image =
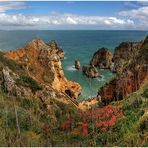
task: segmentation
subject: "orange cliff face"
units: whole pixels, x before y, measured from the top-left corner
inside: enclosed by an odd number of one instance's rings
[[[33,78],[40,83],[51,86],[54,89],[58,91],[66,93],[71,97],[76,99],[79,95],[81,92],[81,88],[79,84],[75,82],[68,81],[64,75],[64,73],[61,64],[61,59],[65,58],[64,57],[64,53],[63,50],[58,47],[55,41],[51,41],[49,44],[49,45],[44,43],[43,41],[39,39],[34,39],[36,40],[33,40],[24,47],[14,51],[5,52],[5,57],[9,58],[16,61],[17,62],[22,64],[26,71],[28,75],[29,76]]]
[[[104,86],[98,91],[99,95],[101,95],[102,99],[102,101],[106,104],[110,103],[112,101],[120,100],[127,96],[131,93],[137,91],[146,81],[148,82],[148,37],[143,41],[145,42],[139,42],[134,43],[130,42],[125,43],[121,43],[115,50],[114,56],[115,68],[117,75],[114,79]]]

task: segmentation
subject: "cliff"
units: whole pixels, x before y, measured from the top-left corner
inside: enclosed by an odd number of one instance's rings
[[[146,38],[144,41],[140,42],[126,42],[122,43],[115,49],[114,58],[115,70],[117,73],[116,77],[107,84],[105,86],[101,87],[99,91],[99,95],[101,95],[102,99],[102,101],[106,104],[114,100],[118,100],[122,99],[126,97],[131,93],[136,91],[137,90],[142,86],[145,81],[148,81],[148,58],[147,60],[148,54],[148,37],[146,37]]]
[[[64,75],[64,73],[61,64],[61,59],[65,58],[64,57],[64,53],[63,50],[58,47],[55,41],[51,41],[49,44],[45,44],[42,40],[38,39],[34,39],[36,40],[33,40],[24,47],[16,50],[17,51],[11,51],[3,53],[5,57],[16,61],[18,63],[22,65],[22,66],[25,70],[27,75],[32,78],[36,80],[38,82],[51,87],[59,92],[67,93],[71,98],[76,99],[80,93],[81,92],[81,88],[79,84],[74,82],[68,81]]]

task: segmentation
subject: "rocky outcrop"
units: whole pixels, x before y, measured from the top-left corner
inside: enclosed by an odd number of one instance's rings
[[[97,69],[92,65],[87,65],[82,67],[83,75],[84,73],[87,77],[94,78],[100,77],[100,75]]]
[[[56,53],[60,58],[62,61],[64,58],[64,51],[56,45],[58,44],[53,40],[49,42],[49,45],[52,50],[52,53]]]
[[[114,67],[114,71],[118,73],[122,73],[122,70],[124,70],[126,66],[132,62],[133,62],[134,58],[138,55],[140,50],[139,50],[142,45],[142,42],[125,42],[121,43],[118,47],[115,48],[114,57],[113,55]]]
[[[32,95],[31,89],[27,87],[19,86],[17,84],[16,80],[20,79],[19,75],[18,75],[13,72],[7,67],[6,67],[2,69],[2,76],[3,76],[2,80],[3,78],[2,82],[2,86],[4,90],[4,92],[10,95],[17,97],[31,97]]]
[[[86,111],[91,109],[94,108],[98,107],[99,101],[98,102],[97,98],[91,98],[93,99],[85,100],[84,100],[79,103],[79,107],[82,111]]]
[[[79,60],[75,60],[75,67],[76,69],[80,69],[81,65],[80,66],[80,61]]]
[[[90,62],[90,64],[100,68],[109,69],[111,68],[112,60],[113,56],[111,52],[106,48],[102,48],[100,49],[96,52],[94,53],[93,57]]]
[[[120,46],[116,48],[114,56],[115,68],[117,72],[117,76],[111,81],[100,89],[99,92],[102,98],[101,98],[104,103],[107,104],[112,101],[114,100],[118,100],[123,99],[123,98],[128,96],[131,93],[137,90],[142,86],[145,81],[148,81],[148,36],[144,41],[144,42],[129,43],[124,43],[120,44]],[[123,64],[124,63],[126,63],[126,65],[124,65]],[[122,60],[122,65],[121,63],[120,63]],[[120,66],[123,65],[123,66],[122,67]],[[121,53],[120,51],[121,49]]]
[[[81,91],[81,88],[79,84],[75,82],[72,82],[68,81],[64,75],[64,73],[61,64],[61,59],[65,58],[64,57],[64,53],[62,49],[58,48],[58,47],[55,41],[51,41],[49,44],[49,45],[44,43],[43,41],[39,39],[34,39],[36,40],[33,40],[24,47],[15,51],[6,52],[4,56],[7,58],[14,60],[22,65],[26,72],[28,76],[36,80],[38,83],[47,85],[60,92],[67,93],[67,89],[68,90],[72,97],[77,98]]]

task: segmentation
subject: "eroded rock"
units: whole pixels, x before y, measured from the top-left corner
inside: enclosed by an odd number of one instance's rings
[[[84,73],[87,77],[94,78],[100,77],[100,75],[98,71],[95,67],[96,66],[91,65],[87,65],[82,67],[83,75]]]
[[[106,69],[110,69],[111,67],[113,55],[112,54],[107,48],[102,48],[98,50],[98,51],[94,53],[93,57],[90,62],[90,64],[100,68]]]
[[[80,66],[80,61],[79,60],[75,60],[75,67],[76,69],[80,69],[81,65]]]
[[[50,86],[57,91],[65,93],[65,91],[69,90],[71,95],[72,93],[74,97],[76,99],[81,92],[81,88],[79,84],[77,83],[72,82],[68,81],[64,74],[64,72],[62,68],[61,61],[64,57],[64,53],[62,49],[58,47],[56,42],[55,41],[51,41],[49,44],[45,44],[42,40],[38,39],[34,39],[36,40],[33,40],[24,47],[15,51],[7,52],[5,53],[5,57],[12,59],[23,65],[26,70],[26,71],[30,77],[34,78],[37,82],[47,84],[45,85]],[[72,88],[72,89],[69,88],[73,87]]]
[[[118,48],[117,47],[114,55],[115,69],[117,73],[117,76],[107,84],[99,89],[99,94],[101,95],[102,101],[106,104],[110,103],[112,101],[120,100],[126,97],[131,93],[138,90],[145,81],[148,81],[148,42],[145,38],[144,42],[138,42],[134,43],[130,42],[126,43],[121,43]]]

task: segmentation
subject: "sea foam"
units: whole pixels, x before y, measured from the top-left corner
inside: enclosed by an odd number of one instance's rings
[[[105,81],[104,76],[105,75],[101,75],[101,78],[97,78],[98,81]]]
[[[76,69],[74,65],[70,66],[67,66],[66,70],[71,71],[76,71]]]

